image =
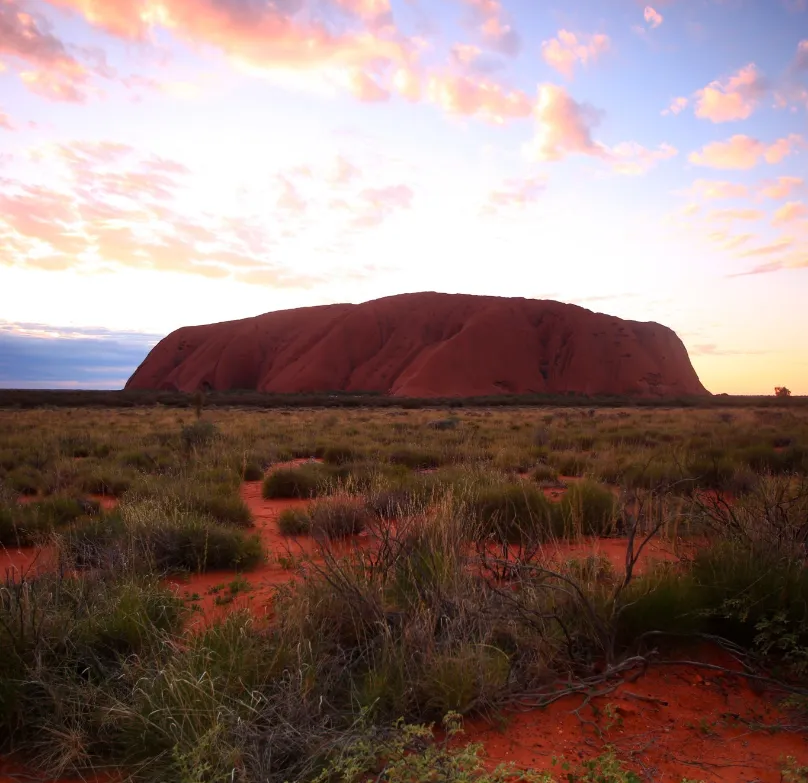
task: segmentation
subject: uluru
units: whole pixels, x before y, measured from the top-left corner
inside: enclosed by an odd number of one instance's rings
[[[674,331],[657,323],[625,320],[556,301],[426,292],[392,296],[358,304],[336,304],[272,312],[240,320],[183,327],[166,336],[151,351],[126,384],[127,389],[194,391],[254,390],[269,393],[336,392],[375,392],[393,396],[426,398],[557,393],[659,397],[708,394],[692,366],[686,348]]]

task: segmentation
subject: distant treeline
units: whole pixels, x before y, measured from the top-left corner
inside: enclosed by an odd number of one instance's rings
[[[397,408],[416,409],[492,407],[567,407],[606,408],[638,407],[661,408],[777,407],[808,406],[808,397],[793,397],[720,395],[666,398],[639,398],[624,396],[589,396],[572,393],[564,394],[498,395],[464,398],[410,398],[394,397],[375,392],[359,393],[335,392],[287,394],[268,394],[245,389],[245,391],[209,392],[204,396],[204,407],[305,408]],[[177,408],[191,408],[195,405],[194,394],[170,391],[123,390],[119,391],[79,390],[0,390],[0,408],[94,407],[103,408],[124,408],[162,405]]]

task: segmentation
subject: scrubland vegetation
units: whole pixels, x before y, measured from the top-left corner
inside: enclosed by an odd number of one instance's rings
[[[142,781],[190,783],[221,781],[641,781],[608,751],[585,763],[559,761],[555,772],[492,770],[460,736],[460,716],[551,704],[564,695],[604,693],[619,675],[670,662],[684,644],[719,643],[743,661],[745,673],[789,696],[798,722],[808,713],[808,409],[514,409],[333,411],[310,409],[186,411],[158,407],[115,410],[0,410],[0,545],[7,549],[42,546],[43,562],[0,575],[0,752],[15,752],[53,776],[115,768]],[[266,550],[239,490],[244,481],[260,481],[263,498],[309,500],[280,514],[276,524],[282,536],[315,538],[319,553],[299,563],[299,578],[278,586],[269,620],[244,610],[188,630],[192,610],[166,582],[165,576],[225,569],[243,575],[279,553]],[[595,537],[618,538],[626,553],[618,564],[595,552],[556,546]],[[653,542],[664,541],[673,555],[665,560],[642,559]],[[435,740],[429,724],[444,722],[446,742]],[[803,774],[793,758],[782,774]]]

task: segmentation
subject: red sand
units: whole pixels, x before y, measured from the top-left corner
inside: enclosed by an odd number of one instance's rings
[[[580,717],[572,712],[582,704],[582,696],[566,697],[546,709],[507,714],[497,727],[482,720],[468,722],[463,740],[482,742],[491,765],[504,762],[524,768],[553,771],[561,779],[561,771],[551,760],[562,756],[574,764],[601,755],[607,746],[613,747],[618,757],[645,780],[679,783],[683,780],[771,783],[781,782],[780,768],[789,755],[803,764],[808,763],[807,735],[789,730],[790,717],[776,706],[782,694],[765,693],[739,678],[690,666],[654,666],[635,682],[624,682],[613,693],[594,700],[597,712],[590,705],[581,709]],[[718,651],[702,650],[697,658],[737,670],[736,663]]]
[[[601,755],[608,746],[645,780],[679,783],[685,778],[706,782],[773,783],[781,780],[780,771],[783,759],[793,755],[802,764],[808,763],[808,748],[805,735],[788,730],[789,718],[776,704],[781,695],[767,692],[749,681],[692,666],[660,666],[650,669],[633,682],[623,682],[612,692],[574,714],[582,697],[566,697],[545,709],[506,713],[495,725],[478,718],[467,722],[464,740],[482,742],[490,765],[502,762],[554,772],[560,780],[563,770],[552,766],[552,759],[563,756],[573,764]],[[225,596],[236,574],[225,571],[170,580],[186,598],[197,592],[201,610],[193,624],[206,624],[240,607],[248,607],[258,617],[269,617],[273,588],[299,576],[279,562],[279,557],[317,556],[317,545],[310,537],[286,538],[277,531],[277,517],[284,508],[306,505],[307,501],[263,501],[260,482],[243,484],[242,491],[270,557],[264,565],[243,575],[251,587],[226,603],[216,604],[216,596]],[[619,570],[625,563],[624,539],[592,540],[554,545],[552,560],[598,552],[605,554]],[[26,568],[44,558],[34,550],[0,550],[0,575],[5,567]],[[0,759],[0,783],[42,779],[26,776],[22,767]],[[654,560],[675,558],[671,546],[655,540],[644,553],[639,568]],[[738,670],[737,663],[721,651],[705,649],[698,652],[698,660]],[[224,587],[214,594],[210,589],[219,585]],[[106,779],[91,778],[97,783],[106,783]],[[681,657],[697,657],[693,651]]]
[[[404,397],[459,397],[510,394],[571,392],[628,395],[706,395],[681,341],[673,331],[659,324],[628,321],[555,301],[427,293],[391,296],[359,305],[340,304],[275,312],[243,320],[181,328],[159,342],[125,385],[128,389],[198,390],[254,389],[265,392],[373,391]]]

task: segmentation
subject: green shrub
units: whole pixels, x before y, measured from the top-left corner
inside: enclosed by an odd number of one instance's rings
[[[433,469],[438,467],[444,462],[438,453],[431,451],[409,447],[397,449],[391,452],[388,457],[390,463],[396,465],[403,465],[412,469]]]
[[[537,464],[530,473],[530,479],[538,483],[554,483],[558,482],[559,478],[558,472],[551,466],[546,464]]]
[[[460,423],[460,420],[456,417],[447,417],[447,418],[429,421],[426,426],[431,429],[440,431],[455,430]]]
[[[474,490],[468,502],[468,509],[473,519],[481,526],[479,532],[484,536],[493,536],[499,540],[516,541],[540,541],[561,533],[557,510],[538,488],[526,483],[498,484],[486,486]]]
[[[181,503],[188,511],[196,512],[212,517],[219,523],[241,527],[249,527],[253,525],[251,512],[245,501],[237,494],[222,490],[215,486],[201,486],[192,488],[190,492]]]
[[[691,458],[686,465],[686,469],[695,486],[710,489],[724,489],[730,484],[735,474],[736,466],[728,457],[706,454],[702,454]]]
[[[137,544],[146,551],[157,572],[183,570],[198,572],[214,569],[248,569],[259,563],[263,557],[261,542],[257,535],[248,536],[239,530],[221,526],[201,518],[190,515],[160,522],[133,531]]]
[[[219,430],[213,422],[206,420],[199,419],[191,424],[187,425],[182,428],[180,437],[186,448],[198,448],[210,445],[213,441],[219,437]]]
[[[589,480],[583,480],[572,484],[561,500],[560,509],[564,522],[564,529],[571,534],[577,534],[605,536],[614,531],[618,510],[617,500],[609,488]]]
[[[325,463],[340,465],[355,461],[363,456],[361,452],[347,445],[331,445],[324,448],[322,451],[321,457]]]
[[[264,478],[264,472],[261,466],[255,462],[246,462],[243,468],[242,475],[243,481],[250,482],[259,481]]]
[[[589,463],[588,458],[580,453],[573,451],[552,452],[548,458],[549,463],[563,476],[582,476],[584,473]]]
[[[10,471],[5,478],[5,483],[14,491],[20,494],[29,496],[38,494],[44,487],[44,479],[41,473],[38,469],[28,466],[20,466]]]
[[[50,526],[43,520],[23,507],[13,503],[0,503],[0,546],[24,547],[36,543],[39,538],[50,530]]]
[[[307,534],[311,532],[312,522],[309,513],[304,509],[293,508],[283,509],[278,518],[278,529],[283,535],[294,536]]]
[[[79,569],[116,568],[120,567],[126,557],[126,532],[119,513],[102,514],[74,527],[60,538],[60,553],[72,567]]]
[[[313,535],[329,538],[343,538],[361,533],[367,525],[371,516],[360,498],[334,496],[317,500],[310,508],[309,513],[311,521],[311,531]]]
[[[93,453],[93,444],[91,438],[85,435],[69,435],[60,437],[58,443],[59,451],[65,456],[73,458],[87,458]]]
[[[292,468],[282,468],[274,470],[268,474],[264,480],[262,488],[262,495],[264,499],[279,499],[310,498],[320,494],[329,478],[329,472],[321,465],[314,463]]]
[[[121,497],[124,493],[128,491],[132,483],[130,475],[112,472],[101,469],[96,469],[89,474],[84,476],[80,482],[80,490],[85,493],[104,496]]]

